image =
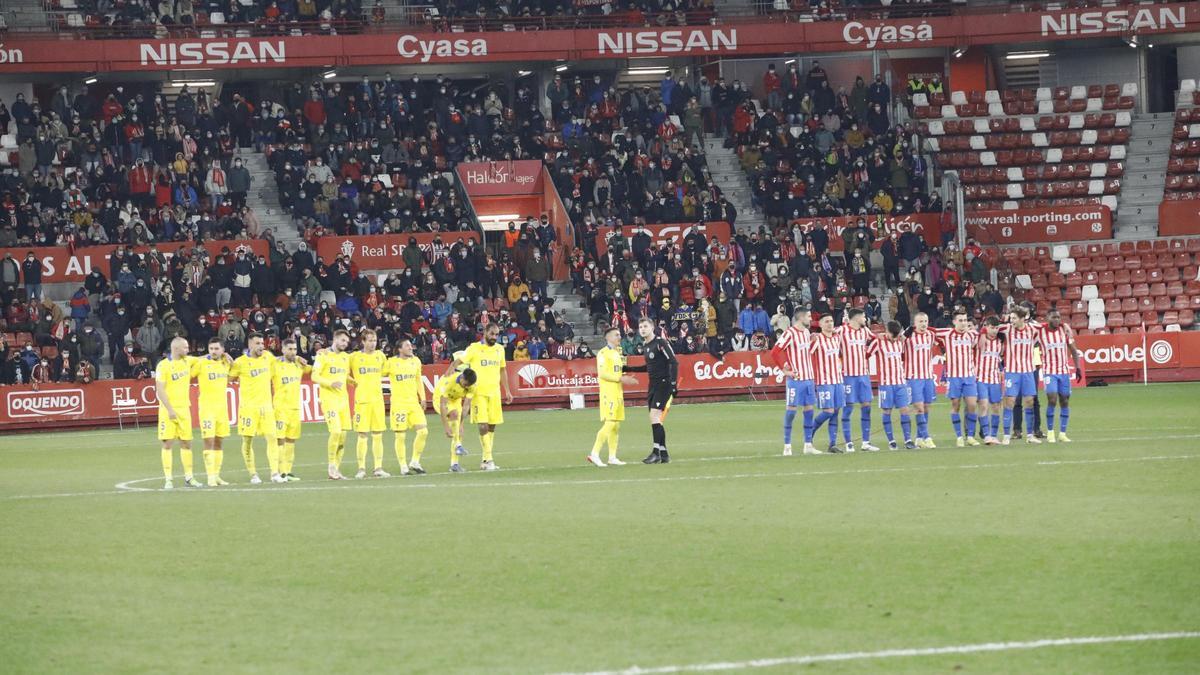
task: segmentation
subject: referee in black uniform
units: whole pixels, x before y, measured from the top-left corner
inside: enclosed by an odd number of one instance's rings
[[[678,362],[669,342],[655,335],[656,326],[649,318],[642,318],[637,329],[643,341],[641,352],[645,359],[644,366],[625,366],[625,372],[647,372],[649,380],[648,405],[653,441],[653,450],[642,462],[648,464],[668,464],[670,460],[666,444],[666,434],[662,422],[665,412],[677,390]]]

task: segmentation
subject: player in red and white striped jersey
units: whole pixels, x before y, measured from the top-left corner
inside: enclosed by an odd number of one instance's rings
[[[877,338],[867,326],[867,320],[863,310],[855,308],[848,311],[846,321],[836,332],[842,343],[842,355],[844,371],[845,406],[842,410],[841,422],[844,441],[848,452],[853,451],[850,420],[855,403],[859,405],[862,436],[862,450],[877,452],[878,448],[870,443],[872,391],[868,358],[868,349]]]
[[[906,340],[905,360],[906,364],[906,375],[917,422],[917,447],[930,448],[936,447],[928,432],[928,407],[936,400],[936,389],[932,363],[936,334],[929,329],[929,317],[923,312],[919,312],[913,316],[912,329]]]
[[[905,372],[904,355],[906,348],[901,325],[895,321],[889,321],[887,325],[887,335],[879,338],[870,345],[870,354],[876,359],[879,376],[879,395],[885,433],[889,441],[889,449],[896,450],[897,446],[894,436],[891,417],[893,409],[899,409],[901,425],[906,449],[912,449],[916,447],[911,437],[910,398]]]
[[[1042,369],[1047,397],[1046,420],[1047,441],[1054,444],[1056,441],[1071,442],[1065,433],[1068,425],[1072,375],[1077,379],[1080,373],[1079,352],[1075,345],[1074,332],[1070,327],[1062,323],[1061,315],[1058,310],[1052,308],[1047,315],[1047,323],[1039,328],[1039,339],[1042,349]],[[1060,428],[1056,435],[1054,421],[1056,406],[1060,415]]]
[[[784,444],[783,456],[792,455],[791,440],[793,424],[798,408],[803,407],[804,439],[804,454],[823,454],[812,445],[813,429],[813,412],[816,396],[811,351],[812,335],[810,329],[811,313],[809,307],[803,306],[794,313],[791,326],[783,332],[772,351],[772,356],[786,376],[786,406],[783,426]]]
[[[1005,344],[1000,335],[1000,323],[997,317],[992,316],[987,318],[977,346],[977,410],[983,429],[985,444],[992,445],[998,443],[1000,416],[1002,407],[1004,378],[1003,363]]]
[[[1009,313],[1010,323],[999,328],[1006,338],[1005,357],[1004,437],[1002,443],[1006,445],[1010,444],[1013,418],[1013,408],[1017,398],[1021,399],[1024,417],[1027,442],[1036,444],[1042,442],[1033,434],[1035,414],[1032,403],[1037,394],[1034,359],[1034,347],[1040,337],[1040,330],[1029,323],[1030,313],[1025,307],[1016,306]]]
[[[819,320],[821,332],[813,337],[811,345],[818,402],[817,407],[821,411],[814,420],[814,432],[828,420],[829,425],[830,453],[840,453],[841,449],[836,446],[838,411],[845,405],[843,384],[844,372],[841,354],[841,340],[834,332],[834,322],[832,316],[826,315]]]
[[[952,405],[951,419],[958,447],[980,444],[975,438],[977,391],[975,348],[978,341],[978,334],[969,329],[969,318],[965,310],[956,310],[953,316],[953,327],[934,330],[945,358],[945,373],[948,384],[948,396]],[[962,417],[960,413],[961,404],[966,401],[966,429],[964,434]]]

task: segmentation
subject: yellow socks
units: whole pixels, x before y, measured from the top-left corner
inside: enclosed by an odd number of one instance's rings
[[[280,458],[279,447],[275,438],[269,436],[265,437],[267,444],[266,449],[269,466],[272,475],[280,473]]]
[[[223,463],[223,449],[218,448],[213,450],[214,471],[215,475],[219,476]]]
[[[611,460],[617,457],[619,438],[619,434],[620,422],[613,421],[609,423],[610,427],[608,439],[608,444],[609,450],[608,459]]]
[[[396,431],[394,439],[394,451],[398,461],[401,466],[407,466],[407,452],[406,448],[407,442],[407,431]],[[414,462],[416,460],[414,455]]]
[[[493,457],[493,446],[494,432],[487,432],[489,433],[479,435],[482,448],[482,461],[492,461]]]
[[[594,455],[599,455],[600,451],[608,440],[610,436],[610,422],[606,421],[602,425],[595,438],[591,454]]]
[[[161,452],[161,460],[164,476],[168,480],[172,479],[173,475],[173,455],[171,449],[163,449]]]
[[[257,474],[256,466],[253,448],[253,437],[247,436],[242,438],[242,452],[246,468],[248,472],[251,476]]]
[[[428,435],[428,429],[423,427],[416,430],[412,454],[412,462],[420,464],[419,463],[425,447]]]
[[[450,461],[452,465],[459,462],[456,452],[456,448],[461,444],[461,433],[456,425],[452,425],[452,436],[450,439]]]
[[[215,466],[215,461],[213,455],[213,451],[206,449],[202,451],[202,456],[206,471],[206,476],[211,480],[216,475]]]
[[[368,449],[368,439],[366,435],[360,433],[357,437],[356,451],[358,467],[361,471],[366,469],[366,460]]]
[[[193,451],[189,448],[181,448],[180,452],[181,460],[186,478],[191,478],[193,475]]]
[[[280,473],[290,474],[292,470],[294,462],[295,445],[294,441],[283,439],[279,451]]]
[[[332,465],[339,464],[340,460],[339,443],[339,434],[334,433],[330,433],[327,442],[327,451],[328,463]]]
[[[374,465],[374,469],[378,470],[383,467],[384,443],[383,433],[372,433],[371,438],[371,448]]]

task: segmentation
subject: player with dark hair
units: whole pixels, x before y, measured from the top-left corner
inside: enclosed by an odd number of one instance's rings
[[[1006,337],[1005,349],[1004,434],[1002,444],[1007,445],[1011,443],[1015,401],[1020,400],[1023,408],[1027,443],[1037,444],[1041,442],[1034,434],[1035,411],[1033,405],[1037,390],[1033,352],[1039,336],[1039,330],[1028,323],[1030,313],[1025,307],[1017,306],[1010,311],[1010,324],[1000,328]]]
[[[1047,397],[1046,416],[1046,434],[1048,442],[1072,442],[1066,435],[1069,416],[1069,402],[1071,394],[1072,372],[1077,382],[1081,373],[1079,357],[1079,351],[1076,346],[1073,329],[1062,323],[1061,314],[1057,309],[1051,309],[1047,315],[1047,323],[1040,327],[1039,341],[1042,347],[1043,372]],[[1059,413],[1059,429],[1056,434],[1054,422],[1056,407]]]
[[[783,427],[784,444],[783,456],[792,456],[791,438],[794,420],[799,408],[803,407],[804,454],[824,454],[812,444],[813,436],[814,405],[817,400],[811,356],[810,308],[805,304],[794,312],[791,326],[783,332],[772,351],[775,363],[780,366],[786,377],[786,406]]]
[[[842,343],[842,359],[844,371],[843,383],[845,402],[841,415],[842,432],[847,452],[853,452],[851,437],[851,418],[855,404],[860,405],[861,435],[861,450],[866,451],[876,451],[880,449],[870,443],[872,392],[869,365],[868,350],[877,337],[867,326],[867,320],[863,309],[848,309],[846,321],[837,330],[837,334]]]
[[[620,348],[620,331],[615,327],[609,327],[604,334],[606,346],[597,352],[596,358],[599,383],[599,407],[602,426],[596,436],[593,447],[587,458],[588,462],[597,467],[625,465],[618,457],[619,429],[625,415],[623,384],[636,384],[636,380],[624,374],[625,360]],[[607,465],[600,456],[600,451],[607,443],[609,451]]]
[[[649,380],[648,403],[653,442],[652,452],[642,461],[647,464],[662,464],[669,463],[670,459],[666,443],[666,432],[662,423],[663,417],[677,390],[678,364],[675,354],[668,341],[655,335],[655,325],[650,319],[644,317],[639,323],[638,330],[643,343],[640,349],[646,360],[644,364],[639,366],[624,366],[624,372],[647,372]]]
[[[968,314],[965,310],[959,309],[953,313],[953,327],[934,329],[945,359],[945,372],[948,383],[948,397],[952,405],[951,420],[955,434],[957,447],[976,446],[981,443],[975,438],[977,395],[978,390],[976,352],[978,334],[971,330]],[[965,407],[965,434],[964,432],[963,417],[960,411]]]
[[[996,316],[987,317],[977,347],[977,410],[980,423],[984,436],[984,444],[993,445],[998,443],[1000,416],[1003,401],[1004,375],[1003,359],[1005,350],[1005,344],[1000,331],[1000,321]]]
[[[811,352],[813,356],[817,401],[816,407],[820,410],[813,423],[814,434],[825,422],[829,422],[829,452],[835,454],[843,452],[837,446],[837,434],[838,412],[845,404],[841,341],[835,333],[833,316],[826,315],[819,318],[820,333],[812,337]],[[846,451],[854,452],[852,444],[847,444]]]
[[[869,353],[878,357],[877,368],[879,375],[879,395],[884,430],[889,442],[889,450],[897,450],[898,446],[894,436],[892,421],[892,410],[899,410],[905,449],[912,449],[916,447],[912,437],[910,410],[911,396],[905,374],[904,356],[906,349],[903,328],[899,322],[892,320],[886,324],[887,336],[872,342]]]

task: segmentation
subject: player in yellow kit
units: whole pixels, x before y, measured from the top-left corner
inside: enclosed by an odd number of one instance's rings
[[[607,466],[600,458],[600,451],[607,441],[609,451],[607,465],[625,465],[617,456],[620,424],[625,418],[623,391],[622,384],[636,384],[636,380],[631,376],[623,374],[625,360],[621,350],[619,330],[615,327],[608,329],[605,333],[606,346],[597,353],[597,370],[599,382],[599,401],[600,417],[603,424],[597,435],[591,452],[587,459],[592,464],[598,467]]]
[[[355,386],[354,427],[358,433],[356,449],[358,468],[356,478],[362,479],[367,477],[366,461],[369,436],[374,464],[374,476],[382,478],[391,476],[383,468],[383,433],[386,429],[386,415],[382,384],[387,358],[382,351],[377,349],[378,339],[375,330],[365,329],[360,334],[362,349],[350,355],[350,379]]]
[[[262,436],[266,442],[266,449],[272,483],[286,483],[279,469],[279,457],[275,434],[276,430],[271,387],[274,375],[275,357],[265,351],[262,333],[253,332],[248,335],[246,352],[235,360],[229,374],[230,379],[237,379],[239,383],[238,433],[242,438],[242,454],[252,483],[259,482],[253,448],[253,441],[256,436]]]
[[[345,480],[339,469],[344,452],[346,433],[352,430],[347,385],[350,367],[350,356],[346,351],[349,344],[349,334],[344,329],[334,331],[330,347],[318,353],[313,366],[312,379],[318,386],[318,394],[329,433],[327,448],[329,478],[335,480]]]
[[[197,379],[199,392],[198,401],[200,430],[205,446],[204,457],[209,486],[220,486],[229,484],[219,476],[223,461],[223,440],[230,432],[227,388],[231,359],[225,352],[220,338],[212,337],[207,347],[207,355],[192,360],[192,375]]]
[[[173,489],[173,460],[172,447],[175,442],[179,443],[181,460],[185,475],[185,484],[189,487],[203,487],[193,476],[193,455],[191,447],[192,427],[190,391],[192,359],[187,355],[188,345],[186,338],[176,337],[171,341],[169,356],[158,363],[155,372],[155,386],[158,403],[158,438],[161,442],[161,459],[165,480],[164,489]]]
[[[412,342],[406,338],[401,338],[397,347],[396,355],[387,360],[383,374],[390,379],[391,427],[395,435],[395,453],[400,466],[401,476],[412,472],[419,474],[425,473],[420,461],[428,435],[425,414],[425,389],[422,379],[422,363],[414,354]],[[410,429],[415,431],[411,465],[406,456],[407,433]]]
[[[450,471],[457,473],[466,472],[458,460],[462,423],[462,409],[464,400],[473,397],[477,380],[476,374],[471,368],[456,369],[452,369],[452,374],[441,377],[434,389],[434,408],[441,418],[445,434],[451,442],[451,460]]]
[[[297,354],[297,344],[294,338],[287,338],[281,344],[282,355],[276,360],[273,374],[272,385],[274,392],[273,406],[275,415],[276,435],[279,446],[279,472],[288,482],[301,480],[291,473],[294,463],[295,445],[301,434],[300,389],[303,376],[311,372],[311,368]]]
[[[505,349],[498,341],[500,330],[499,325],[492,323],[485,328],[483,341],[470,344],[460,359],[456,357],[445,375],[450,375],[459,365],[465,364],[476,373],[477,382],[471,404],[472,421],[478,425],[482,450],[481,470],[492,471],[499,469],[493,461],[493,446],[496,427],[503,422],[501,399],[501,388],[504,394],[504,403],[511,404],[513,399],[507,377]]]

